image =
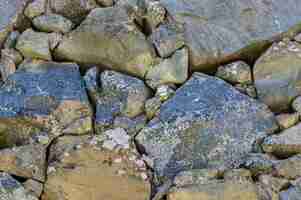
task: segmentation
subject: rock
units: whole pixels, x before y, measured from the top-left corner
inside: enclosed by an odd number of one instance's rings
[[[100,82],[99,77],[99,70],[97,67],[93,67],[88,70],[87,71],[84,77],[84,78],[86,89],[90,98],[95,105],[96,105],[96,103],[100,97],[99,93],[102,91],[100,91],[99,82]]]
[[[248,84],[252,83],[252,79],[251,70],[250,66],[246,63],[242,61],[236,61],[238,62],[231,63],[227,65],[221,66],[219,67],[217,71],[216,76],[222,79],[231,83],[235,83]]]
[[[11,32],[15,29],[21,29],[24,24],[24,17],[22,13],[27,0],[2,0],[0,3],[0,11],[1,15],[0,26],[0,47],[2,47],[3,43],[10,32]]]
[[[285,111],[289,109],[291,104],[295,97],[299,96],[301,93],[299,86],[301,83],[301,77],[299,75],[301,68],[301,44],[293,42],[287,41],[281,41],[281,42],[273,44],[273,46],[268,49],[256,62],[254,68],[254,75],[255,85],[257,90],[258,98],[271,108],[274,112],[278,112]]]
[[[0,88],[0,147],[17,145],[30,143],[32,137],[45,131],[51,140],[61,134],[83,134],[90,133],[92,129],[92,113],[88,99],[80,75],[78,65],[71,63],[60,63],[36,61],[22,65],[19,70],[9,77],[4,85]]]
[[[106,7],[110,7],[114,5],[114,0],[96,0],[97,3],[101,6]]]
[[[249,169],[251,172],[253,176],[257,176],[260,174],[267,174],[272,172],[274,164],[274,162],[268,155],[264,154],[256,153],[257,154],[254,153],[250,154],[245,158],[245,162],[243,164],[244,168]]]
[[[55,32],[66,33],[70,32],[73,26],[73,23],[68,19],[60,15],[54,14],[49,14],[45,15],[42,15],[35,18],[32,21],[35,28],[36,28],[40,31],[45,32]]]
[[[145,38],[145,36],[141,33],[127,14],[126,10],[120,7],[98,8],[93,10],[79,27],[68,35],[67,35],[56,49],[55,54],[57,58],[67,60],[72,60],[76,62],[87,64],[96,64],[101,66],[105,66],[114,70],[128,73],[143,78],[152,64],[154,55],[154,51],[152,47]]]
[[[185,83],[181,88],[177,90],[175,96],[162,105],[160,111],[158,118],[153,119],[139,134],[136,138],[137,142],[142,146],[146,154],[155,160],[154,167],[155,173],[162,177],[172,177],[182,170],[189,169],[213,167],[213,168],[232,167],[238,167],[241,163],[241,159],[253,150],[256,143],[268,134],[270,134],[277,130],[277,125],[273,114],[268,110],[266,106],[240,93],[222,80],[199,73],[195,73],[190,80]]]
[[[114,117],[119,116],[124,116],[132,118],[137,116],[143,113],[144,109],[144,105],[146,101],[150,96],[151,92],[145,85],[143,81],[137,78],[122,74],[117,72],[111,71],[105,71],[101,74],[100,81],[101,89],[100,98],[97,103],[96,107],[96,122],[95,126],[98,133],[100,133],[107,128],[113,125]]]
[[[300,132],[301,124],[297,125],[285,130],[278,135],[268,136],[270,137],[265,138],[262,144],[262,147],[265,152],[274,154],[274,155],[282,157],[288,157],[296,154],[301,153],[301,137]]]
[[[288,190],[281,192],[279,196],[279,200],[300,200],[301,198],[301,188],[292,187],[291,186]]]
[[[252,182],[252,175],[250,171],[246,169],[233,169],[226,171],[224,174],[224,179],[226,182],[233,181],[239,182],[241,183],[248,182]]]
[[[283,177],[289,179],[295,179],[301,177],[301,156],[299,155],[292,157],[285,160],[281,160],[275,167],[275,174],[280,177]]]
[[[269,175],[260,175],[258,178],[258,180],[263,186],[267,188],[271,188],[274,192],[278,192],[277,193],[286,188],[290,185],[289,181],[285,179],[281,178],[273,177]]]
[[[27,191],[24,188],[20,183],[9,175],[1,172],[0,175],[0,194],[1,200],[37,200],[39,199],[33,196]]]
[[[155,47],[160,57],[165,58],[170,56],[177,50],[183,47],[185,43],[184,36],[184,30],[180,25],[176,24],[165,24],[167,25],[162,25],[155,29],[150,38],[151,41]]]
[[[36,32],[31,29],[27,29],[26,31],[22,33],[18,40],[16,47],[23,55],[24,57],[29,58],[34,58],[38,59],[51,60],[52,58],[50,50],[48,38],[48,34],[39,32]]]
[[[0,170],[20,177],[31,178],[42,182],[45,180],[46,154],[46,148],[40,145],[27,145],[10,149],[6,149],[0,150]]]
[[[2,49],[1,52],[0,69],[1,75],[3,82],[4,80],[5,82],[9,75],[13,74],[16,70],[17,65],[18,65],[23,61],[23,57],[22,56],[19,52],[14,49]]]
[[[214,169],[192,169],[194,170],[189,170],[180,172],[174,179],[174,185],[177,187],[182,187],[195,184],[205,184],[212,180],[216,180],[216,179],[220,178],[221,175],[219,171]]]
[[[130,147],[130,138],[128,134],[126,133],[124,129],[120,128],[115,128],[117,129],[107,130],[105,133],[104,131],[104,135],[106,135],[108,139],[107,141],[111,141],[109,142],[116,144],[116,146],[117,146],[123,149],[129,149]],[[115,147],[112,149],[113,150]]]
[[[188,76],[188,50],[185,48],[181,49],[183,50],[179,50],[174,53],[171,58],[165,59],[160,62],[160,63],[149,70],[145,78],[148,85],[153,88],[156,88],[161,85],[168,84],[181,84],[185,82],[187,80]]]
[[[43,191],[43,184],[39,182],[32,179],[29,179],[23,183],[24,188],[33,196],[38,197],[36,198],[40,198],[41,195]]]
[[[287,129],[295,125],[299,122],[299,114],[297,113],[294,113],[290,114],[280,114],[276,116],[277,121],[279,125],[282,130],[285,129]]]
[[[29,3],[24,11],[24,15],[29,18],[32,19],[45,13],[47,11],[45,10],[46,6],[47,0],[33,0],[33,1]]]
[[[161,98],[155,97],[152,98],[146,101],[145,106],[145,111],[146,115],[149,120],[153,119],[157,114],[158,116],[158,114],[160,110],[160,106],[161,108],[162,103],[160,99]]]
[[[166,11],[164,7],[159,1],[149,0],[150,1],[146,1],[146,16],[145,14],[146,27],[148,28],[149,32],[152,32],[157,26],[163,22],[166,16]]]
[[[300,33],[298,34],[294,37],[294,40],[300,43],[301,41],[301,34]]]
[[[65,1],[59,0],[49,0],[50,6],[51,9],[54,13],[59,14],[67,18],[77,24],[81,22],[91,10],[97,7],[96,1],[92,0],[63,0]]]
[[[114,123],[113,127],[116,128],[123,128],[130,136],[134,136],[142,129],[143,129],[147,122],[147,119],[145,115],[141,115],[134,118],[124,117],[117,117],[114,119]]]
[[[155,95],[156,97],[160,97],[158,98],[162,101],[160,102],[164,102],[166,101],[170,98],[175,94],[175,91],[173,87],[166,85],[162,85],[158,87]]]
[[[297,0],[293,0],[283,6],[283,1],[279,0],[273,1],[239,0],[229,1],[204,1],[190,0],[186,1],[178,0],[161,0],[161,2],[171,17],[176,21],[184,24],[185,32],[185,42],[190,51],[190,62],[193,71],[212,71],[221,63],[228,63],[234,60],[238,60],[243,58],[248,59],[256,58],[267,46],[271,41],[276,40],[285,35],[295,36],[300,30],[299,23],[301,19],[301,2]],[[287,33],[281,35],[283,32]]]
[[[259,200],[259,195],[257,189],[255,185],[249,182],[244,182],[242,183],[238,181],[229,181],[225,182],[221,181],[217,181],[215,182],[210,182],[206,184],[195,185],[191,185],[186,187],[178,188],[173,188],[168,195],[168,200],[200,200],[198,199],[207,200],[236,200]]]
[[[292,106],[291,106],[293,110],[299,114],[300,116],[301,112],[301,96],[297,96],[299,97],[296,97],[292,103]]]
[[[129,160],[133,156],[131,151],[126,151],[124,150],[119,152],[115,151],[101,150],[97,148],[99,144],[92,144],[86,136],[77,137],[69,136],[59,138],[55,144],[50,148],[50,157],[57,162],[51,162],[50,165],[54,170],[48,174],[48,178],[46,182],[42,200],[66,200],[64,199],[80,200],[88,198],[91,200],[107,199],[114,200],[122,200],[126,199],[139,200],[146,200],[150,198],[150,185],[147,180],[143,180],[140,174],[145,172],[139,166],[137,160]],[[81,141],[80,148],[74,146],[78,146],[78,141]],[[66,146],[70,146],[63,151],[61,151]],[[54,152],[55,156],[51,156]]]
[[[49,46],[50,50],[53,51],[54,51],[62,40],[63,39],[63,35],[60,33],[53,32],[53,33],[48,34]]]
[[[237,84],[236,83],[235,88],[242,93],[247,95],[253,98],[257,98],[257,94],[255,86],[252,84]]]
[[[15,48],[17,41],[20,35],[21,34],[17,31],[14,31],[10,33],[7,37],[3,46],[5,48],[3,49],[8,49]]]

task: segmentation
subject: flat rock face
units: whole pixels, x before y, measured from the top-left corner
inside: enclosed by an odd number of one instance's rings
[[[282,41],[274,44],[256,61],[254,68],[254,79],[259,99],[266,104],[275,112],[279,112],[288,110],[294,98],[301,94],[301,88],[300,90],[301,82],[301,44],[296,42],[286,41]]]
[[[19,21],[22,17],[21,18],[23,8],[27,0],[0,0],[0,11],[1,15],[0,20],[0,46],[2,46],[2,43],[5,39],[7,35]]]
[[[80,75],[78,65],[70,63],[38,62],[36,63],[29,63],[22,66],[18,71],[8,78],[6,82],[0,89],[0,147],[6,146],[17,145],[28,143],[29,138],[43,131],[47,132],[50,138],[62,134],[84,134],[90,132],[92,128],[91,116],[92,114],[86,93]]]
[[[185,40],[190,49],[190,57],[192,66],[194,70],[207,70],[209,65],[216,65],[221,62],[244,57],[249,52],[249,56],[261,50],[265,43],[261,41],[270,39],[276,36],[283,32],[287,32],[291,27],[297,25],[301,19],[301,2],[298,0],[289,0],[285,2],[281,0],[235,0],[231,1],[223,0],[162,0],[161,2],[166,8],[170,14],[175,20],[185,24]],[[296,26],[299,31],[301,26]],[[244,51],[240,51],[244,48]]]
[[[63,59],[72,60],[81,63],[102,65],[115,70],[125,72],[136,76],[143,77],[153,62],[153,49],[150,43],[146,39],[144,35],[140,32],[128,15],[125,9],[118,7],[112,8],[97,8],[91,11],[87,17],[78,28],[65,37],[55,51],[56,57]]]
[[[155,171],[159,176],[172,177],[178,172],[184,169],[215,167],[213,168],[232,167],[236,167],[240,165],[241,158],[251,151],[255,147],[254,143],[261,138],[273,132],[277,127],[273,114],[268,110],[266,106],[240,93],[228,84],[221,80],[204,74],[197,73],[178,90],[173,98],[162,105],[158,118],[151,121],[146,128],[143,129],[136,138],[139,144],[142,145],[147,154],[154,159],[154,167]]]
[[[105,199],[112,200],[123,200],[127,199],[138,200],[148,200],[150,196],[150,185],[147,180],[143,180],[139,173],[139,165],[134,154],[129,151],[124,149],[118,153],[116,149],[112,151],[108,150],[100,149],[101,145],[99,140],[91,140],[85,136],[79,136],[77,137],[70,136],[59,138],[50,150],[50,158],[48,179],[47,179],[42,200],[67,200],[65,199],[80,200],[84,199],[95,200]]]

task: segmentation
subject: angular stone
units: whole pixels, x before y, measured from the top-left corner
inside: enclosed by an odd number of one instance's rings
[[[177,50],[183,47],[185,43],[184,36],[184,30],[181,25],[175,24],[169,24],[165,25],[160,26],[155,30],[154,31],[150,37],[150,39],[156,48],[157,51],[160,56],[160,57],[165,58],[171,55]]]
[[[296,97],[292,103],[292,106],[291,104],[292,109],[300,115],[301,115],[301,96],[297,96],[299,97]]]
[[[279,194],[279,200],[301,200],[301,186],[300,188],[298,187],[291,187],[287,190],[283,191]]]
[[[242,168],[243,169],[234,169],[228,170],[224,172],[224,181],[228,182],[229,181],[234,181],[242,183],[245,182],[252,182],[252,175],[250,171]]]
[[[142,130],[136,138],[137,142],[144,147],[145,153],[155,160],[154,169],[159,176],[170,177],[174,176],[180,171],[187,169],[214,167],[236,167],[240,165],[243,157],[254,149],[256,142],[277,129],[277,125],[274,116],[266,106],[240,93],[228,84],[219,79],[199,73],[195,73],[190,80],[185,83],[181,88],[177,90],[175,96],[162,105],[160,110],[159,117],[152,120],[147,127]]]
[[[1,172],[0,175],[0,196],[1,200],[37,200],[39,199],[34,196],[33,196],[26,190],[24,188],[20,183],[9,175]]]
[[[281,160],[275,167],[275,173],[277,176],[289,179],[295,179],[301,177],[301,155],[297,155],[297,156],[292,157],[285,160]]]
[[[114,123],[113,127],[116,128],[121,128],[125,129],[127,133],[131,136],[135,136],[141,129],[143,129],[147,122],[147,119],[145,115],[141,115],[134,118],[124,117],[117,117],[114,119]]]
[[[129,151],[116,151],[100,150],[99,147],[100,143],[93,143],[85,136],[76,137],[70,136],[69,137],[60,137],[50,149],[50,157],[52,158],[50,164],[51,171],[49,171],[48,178],[46,182],[42,200],[63,200],[68,199],[77,200],[81,200],[89,198],[89,200],[98,200],[102,199],[119,200],[129,199],[136,200],[146,200],[150,198],[150,185],[148,180],[143,180],[140,173],[146,173],[139,167],[139,163],[135,158],[137,156]],[[129,159],[133,157],[134,156],[134,159]]]
[[[293,113],[291,114],[280,114],[276,116],[277,121],[280,127],[280,129],[287,129],[295,125],[299,122],[300,114],[298,113]]]
[[[91,10],[97,7],[96,1],[92,0],[49,0],[50,6],[53,12],[61,15],[69,19],[75,23],[80,23]]]
[[[27,146],[22,146],[10,149],[6,149],[0,150],[0,170],[10,174],[13,174],[20,177],[31,178],[42,182],[45,180],[46,162],[46,148],[40,145],[25,145]]]
[[[46,6],[47,0],[33,0],[33,1],[29,3],[24,11],[24,15],[31,19],[32,19],[45,13],[46,11]]]
[[[73,23],[68,19],[60,15],[54,14],[49,14],[45,15],[42,15],[35,18],[32,21],[35,28],[36,28],[40,31],[45,32],[55,32],[66,33],[70,32],[73,26]]]
[[[259,195],[256,186],[250,182],[244,182],[242,183],[238,181],[229,181],[225,182],[221,181],[214,182],[210,182],[206,184],[195,185],[191,185],[186,187],[178,188],[173,188],[168,195],[168,200],[200,200],[198,199],[205,200],[235,200],[259,200]]]
[[[99,92],[100,94],[100,86],[99,88],[100,83],[99,76],[100,76],[99,69],[96,67],[92,67],[91,69],[87,70],[86,74],[85,74],[84,78],[86,89],[90,98],[95,105],[96,103],[100,97]]]
[[[56,32],[48,34],[49,43],[49,47],[51,51],[55,51],[54,50],[59,44],[62,40],[63,39],[63,35],[61,33],[57,33]]]
[[[279,134],[270,136],[264,139],[263,144],[262,142],[262,147],[265,152],[274,154],[275,155],[282,157],[288,157],[297,154],[301,153],[301,136],[300,132],[301,124],[297,125],[285,130]]]
[[[101,75],[100,79],[100,83],[101,87],[100,97],[97,103],[96,114],[96,122],[95,126],[98,133],[100,133],[107,128],[110,128],[113,124],[114,118],[117,116],[124,116],[132,118],[137,116],[143,113],[146,100],[150,97],[151,93],[150,89],[146,87],[143,81],[137,78],[122,74],[117,72],[111,71],[104,71]]]
[[[290,185],[289,181],[285,179],[281,178],[273,177],[269,175],[260,175],[258,178],[258,180],[264,187],[271,188],[274,192],[278,192],[277,193],[286,188]]]
[[[7,80],[8,76],[12,74],[16,71],[17,65],[21,63],[23,59],[22,55],[17,51],[13,49],[2,49],[1,51],[0,70],[2,80],[5,81]]]
[[[114,0],[96,0],[97,3],[101,6],[105,7],[109,7],[114,5]]]
[[[236,83],[235,88],[238,90],[242,93],[247,95],[253,98],[257,98],[257,94],[255,86],[252,84],[237,84]]]
[[[279,112],[284,111],[289,109],[291,104],[295,97],[299,96],[301,93],[300,87],[301,81],[301,76],[299,75],[301,71],[301,44],[296,43],[285,40],[275,44],[271,47],[256,61],[254,69],[254,75],[255,85],[257,90],[258,98],[271,108],[275,112]]]
[[[145,112],[148,119],[150,120],[152,119],[159,113],[161,105],[162,105],[162,103],[160,99],[161,98],[155,97],[152,98],[146,101],[145,106]]]
[[[5,84],[0,88],[0,147],[24,144],[27,144],[32,136],[44,132],[48,133],[50,139],[62,134],[85,134],[91,132],[92,128],[92,113],[86,92],[80,75],[78,65],[71,63],[60,63],[36,61],[35,62],[24,64],[19,70],[9,77]]]
[[[250,170],[253,176],[257,176],[260,174],[265,174],[270,173],[272,172],[275,161],[272,160],[268,155],[264,154],[256,153],[258,154],[253,153],[246,156],[245,161],[243,164],[243,167]]]
[[[154,51],[150,43],[146,40],[145,36],[141,33],[127,14],[126,10],[120,7],[98,8],[90,12],[90,13],[81,25],[67,36],[65,36],[63,40],[55,50],[55,54],[57,58],[65,59],[87,64],[97,64],[101,66],[105,66],[114,70],[128,73],[143,78],[153,61]]]
[[[285,4],[282,0],[266,1],[248,0],[220,1],[178,0],[161,0],[160,2],[165,6],[168,12],[174,20],[184,24],[185,30],[185,41],[190,50],[190,62],[193,70],[213,70],[222,62],[228,62],[232,60],[238,60],[242,58],[256,58],[269,43],[275,39],[279,39],[281,33],[288,32],[293,36],[300,32],[301,9],[301,2],[298,0],[291,0]]]
[[[20,35],[19,31],[14,31],[10,33],[7,37],[3,46],[4,46],[4,49],[8,49],[15,48],[17,41]]]
[[[147,0],[149,1],[145,1],[146,13],[144,17],[145,17],[146,25],[150,33],[151,32],[157,27],[157,26],[163,22],[166,16],[166,11],[164,7],[160,2],[161,1]]]
[[[188,50],[185,48],[181,49],[183,50],[179,50],[174,53],[171,58],[163,59],[160,63],[149,70],[145,78],[148,85],[153,88],[156,88],[161,85],[168,84],[181,84],[185,82],[187,80],[188,76]]]
[[[23,11],[24,7],[26,4],[27,0],[1,0],[0,3],[0,11],[1,15],[0,22],[0,47],[2,47],[3,43],[5,40],[7,36],[13,29],[17,29],[22,24],[24,20]]]
[[[155,97],[157,97],[162,101],[160,102],[164,102],[171,98],[175,93],[175,87],[167,85],[162,85],[158,87],[156,91]]]
[[[26,31],[22,33],[18,40],[16,47],[23,55],[24,57],[29,58],[34,58],[38,59],[51,60],[52,58],[49,45],[48,34],[39,32],[36,32],[31,29],[27,29]]]
[[[43,185],[42,183],[32,179],[29,179],[23,183],[24,188],[32,195],[38,198],[40,198],[41,195],[43,191]]]
[[[250,66],[246,63],[242,61],[236,61],[238,62],[231,63],[227,65],[223,66],[220,66],[217,71],[216,76],[222,79],[231,83],[246,83],[244,84],[252,83],[252,77],[251,70]]]

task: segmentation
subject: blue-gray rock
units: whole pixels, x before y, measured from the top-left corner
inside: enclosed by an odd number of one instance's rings
[[[281,0],[233,0],[229,1],[223,0],[162,0],[161,2],[175,21],[183,23],[185,27],[185,41],[190,50],[190,60],[193,70],[202,70],[215,69],[218,65],[218,63],[233,60],[237,60],[240,58],[254,57],[258,56],[263,49],[272,41],[279,38],[281,33],[290,33],[286,35],[295,36],[301,29],[300,23],[301,19],[301,1],[297,0],[289,0],[285,2]]]
[[[268,134],[272,133],[278,128],[274,116],[265,105],[240,93],[227,83],[219,79],[199,73],[195,73],[190,80],[177,90],[175,96],[162,105],[160,111],[158,118],[153,119],[139,134],[135,139],[150,157],[154,159],[154,167],[155,173],[161,177],[172,177],[179,172],[185,169],[202,168],[227,168],[238,167],[242,161],[242,157],[256,149],[256,143]]]
[[[47,131],[52,138],[61,134],[81,134],[90,133],[92,126],[91,117],[92,113],[86,92],[79,71],[79,67],[73,63],[60,63],[37,61],[36,62],[24,64],[19,70],[9,77],[4,85],[0,89],[0,147],[6,146],[17,145],[28,143],[30,137],[43,131]]]

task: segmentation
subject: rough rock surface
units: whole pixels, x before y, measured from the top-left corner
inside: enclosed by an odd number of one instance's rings
[[[70,60],[82,63],[102,65],[115,70],[129,73],[143,78],[153,61],[153,57],[154,51],[150,43],[146,40],[145,36],[141,33],[134,23],[127,14],[126,10],[121,7],[97,8],[92,11],[78,28],[65,37],[55,51],[56,57]]]
[[[61,134],[82,134],[89,133],[92,128],[91,114],[92,114],[86,93],[80,77],[78,66],[76,64],[68,63],[40,62],[26,64],[15,73],[9,77],[5,84],[0,88],[0,147],[7,146],[25,144],[29,142],[29,139],[44,131],[48,132],[49,137],[51,138]]]
[[[39,16],[33,19],[33,25],[39,30],[45,32],[56,32],[67,33],[72,30],[73,24],[70,20],[69,20],[60,15],[54,14],[49,14],[45,15]]]
[[[190,60],[193,70],[205,70],[212,69],[212,65],[216,67],[218,63],[244,57],[251,57],[255,54],[262,51],[266,46],[268,40],[272,41],[273,39],[278,37],[280,33],[289,31],[292,35],[297,34],[300,30],[301,10],[301,2],[298,0],[290,0],[284,5],[281,0],[268,1],[246,0],[236,0],[232,1],[216,0],[213,1],[209,0],[160,0],[175,21],[184,24],[185,32],[185,42],[190,50]]]
[[[154,170],[160,176],[171,177],[183,169],[214,167],[236,167],[240,165],[240,159],[252,150],[256,142],[267,135],[273,133],[277,128],[276,122],[273,115],[265,106],[246,96],[241,94],[222,80],[202,74],[195,73],[192,78],[176,91],[175,96],[161,106],[159,117],[151,121],[146,128],[143,129],[136,138],[147,154],[154,159],[155,163]]]
[[[150,97],[151,93],[150,88],[146,87],[143,81],[137,78],[122,74],[117,72],[111,71],[104,71],[100,76],[101,88],[100,93],[100,97],[96,105],[96,115],[95,124],[96,130],[99,134],[104,130],[111,127],[113,124],[115,116],[124,116],[132,118],[137,116],[143,113],[146,100]]]
[[[135,154],[129,150],[113,151],[102,149],[102,141],[90,139],[86,136],[75,137],[71,136],[67,136],[58,139],[55,144],[51,147],[50,154],[50,166],[48,169],[49,172],[42,200],[63,200],[67,199],[78,200],[86,199],[93,200],[105,199],[116,200],[123,200],[127,199],[140,200],[148,200],[150,195],[150,186],[147,180],[143,180],[140,174],[144,171],[139,172],[139,163],[136,159]],[[128,158],[133,157],[132,161]]]
[[[295,97],[299,96],[301,92],[300,90],[301,78],[300,74],[301,68],[301,44],[285,40],[278,43],[273,44],[256,62],[254,69],[254,79],[259,99],[270,107],[273,111],[278,112],[284,111],[289,109],[291,104]]]

